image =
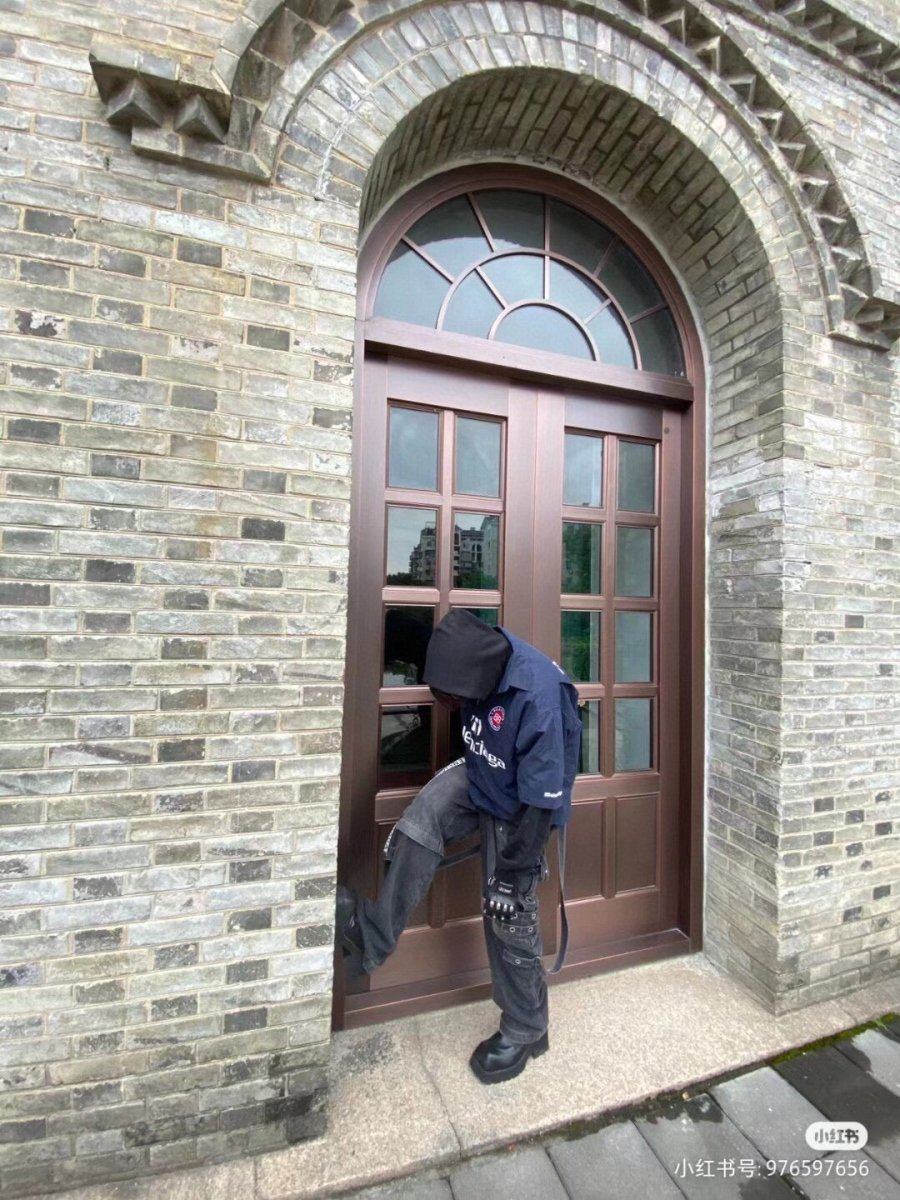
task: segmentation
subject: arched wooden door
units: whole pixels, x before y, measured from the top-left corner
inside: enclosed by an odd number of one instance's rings
[[[341,859],[342,876],[368,895],[378,891],[385,837],[419,786],[461,750],[458,731],[419,679],[433,625],[452,607],[464,607],[523,636],[561,663],[578,685],[585,736],[568,841],[566,892],[571,934],[566,977],[690,947],[690,803],[695,564],[692,498],[696,432],[691,409],[697,358],[671,282],[653,275],[617,227],[560,196],[547,196],[522,174],[476,183],[463,177],[408,207],[381,234],[364,303],[364,363],[356,408],[351,593],[345,723]],[[351,985],[343,999],[343,1023],[356,1024],[476,997],[487,987],[477,859],[442,872],[391,958],[370,977]],[[542,896],[545,951],[556,949],[555,871]]]

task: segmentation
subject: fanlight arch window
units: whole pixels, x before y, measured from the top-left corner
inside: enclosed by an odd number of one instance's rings
[[[649,271],[614,231],[568,203],[533,191],[490,188],[473,190],[443,202],[416,221],[398,241],[385,266],[375,296],[373,316],[633,369],[685,377],[685,359],[678,330],[668,303]]]

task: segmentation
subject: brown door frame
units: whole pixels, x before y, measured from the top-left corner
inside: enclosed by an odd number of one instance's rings
[[[456,169],[411,189],[367,232],[359,261],[358,317],[355,344],[354,412],[362,410],[368,349],[370,370],[378,371],[379,352],[471,369],[474,364],[486,375],[501,374],[512,382],[567,386],[581,393],[649,401],[680,414],[683,489],[679,514],[683,567],[679,610],[680,644],[688,647],[680,687],[680,736],[689,749],[681,755],[680,855],[691,862],[679,886],[677,924],[686,937],[674,939],[668,953],[700,950],[702,943],[704,735],[705,621],[705,375],[701,345],[684,294],[656,248],[620,212],[574,181],[531,168],[488,165]],[[396,240],[413,221],[437,205],[473,187],[514,187],[555,196],[585,211],[612,229],[641,259],[653,275],[669,305],[680,334],[685,356],[685,381],[496,344],[476,338],[447,334],[371,317],[375,289]],[[348,661],[352,661],[361,637],[373,634],[358,627],[359,615],[368,609],[361,591],[365,571],[352,569],[364,551],[351,524],[351,570],[349,588]],[[372,464],[371,443],[355,430],[352,468],[352,513],[358,513]],[[354,872],[346,773],[342,781],[339,826],[339,869],[343,877]],[[354,720],[355,704],[345,703],[343,747],[346,762],[357,750],[359,722]],[[572,962],[563,974],[568,979],[621,965],[614,960]],[[336,1028],[344,1024],[343,972],[337,959],[333,1016]],[[628,952],[629,963],[657,957],[666,949],[633,947]]]

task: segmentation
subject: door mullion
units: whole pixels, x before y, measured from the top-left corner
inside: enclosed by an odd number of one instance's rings
[[[565,397],[554,393],[540,393],[537,398],[537,439],[534,529],[531,553],[533,605],[532,640],[545,654],[558,661],[561,653],[560,596],[562,577],[562,506],[564,463]]]
[[[655,728],[661,788],[664,794],[678,795],[679,773],[686,765],[682,757],[682,704],[690,703],[682,694],[680,639],[682,594],[679,569],[681,559],[680,528],[682,517],[682,425],[680,413],[670,410],[664,412],[663,433],[659,448],[658,485],[660,521],[657,594],[660,598],[655,656],[657,691]],[[664,898],[669,921],[676,919],[676,866],[678,855],[680,811],[676,804],[662,808],[659,848],[660,895]],[[664,593],[669,599],[662,603]]]
[[[537,399],[535,391],[511,386],[507,426],[505,515],[503,521],[504,532],[502,593],[503,597],[502,623],[514,633],[531,642],[534,613],[532,578],[534,557],[533,528],[535,516],[537,441]]]
[[[603,536],[602,591],[605,601],[601,621],[601,681],[604,686],[604,699],[601,709],[601,738],[600,771],[603,776],[610,777],[615,774],[615,666],[614,647],[617,537],[616,539],[616,519],[618,488],[618,438],[609,434],[605,437],[604,458],[604,507],[608,517]]]
[[[452,503],[455,435],[455,415],[449,411],[442,413],[440,461],[440,528],[437,582],[440,597],[438,619],[448,612],[450,590],[453,585],[453,553],[454,537]]]

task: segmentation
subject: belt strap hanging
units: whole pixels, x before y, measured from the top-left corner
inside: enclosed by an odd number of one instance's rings
[[[555,962],[548,974],[556,974],[562,969],[567,949],[569,931],[564,896],[566,841],[566,826],[559,826],[558,831],[559,890],[558,895],[561,924],[560,944]]]

